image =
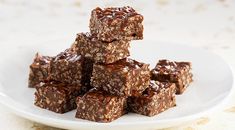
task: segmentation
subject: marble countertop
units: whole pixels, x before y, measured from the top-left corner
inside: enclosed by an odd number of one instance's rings
[[[104,7],[107,6],[117,6],[130,5],[140,12],[145,17],[144,24],[145,28],[144,35],[144,40],[152,39],[154,37],[159,42],[167,42],[183,44],[204,48],[221,56],[235,69],[235,0],[199,0],[195,1],[181,0],[174,1],[166,0],[153,0],[149,2],[128,0],[122,1],[118,0],[108,1],[88,0],[84,1],[74,0],[66,0],[62,1],[54,0],[0,0],[0,46],[9,45],[15,46],[22,43],[31,44],[49,41],[59,39],[64,43],[71,43],[74,41],[76,33],[88,31],[88,25],[90,14],[90,10],[98,6]],[[166,130],[226,130],[235,129],[235,99],[235,92],[226,107],[223,111],[217,112],[209,116],[201,118],[192,123],[172,128]],[[7,111],[4,107],[0,106],[0,123],[1,129],[14,130],[14,129],[25,130],[39,130],[46,129],[50,130],[57,129],[32,122],[16,116]]]

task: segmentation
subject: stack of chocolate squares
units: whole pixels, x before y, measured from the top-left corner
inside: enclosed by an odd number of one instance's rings
[[[167,60],[160,60],[154,69],[150,71],[149,65],[127,57],[130,55],[129,50],[131,40],[139,40],[143,39],[143,16],[137,13],[133,8],[126,6],[126,7],[116,8],[112,7],[103,9],[99,8],[92,10],[90,21],[90,33],[78,33],[76,40],[70,48],[53,57],[43,56],[36,54],[34,61],[30,66],[29,83],[29,87],[36,87],[35,98],[35,105],[58,113],[64,113],[77,108],[76,117],[97,122],[110,122],[120,117],[129,111],[148,116],[153,116],[170,108],[176,105],[175,98],[175,94],[182,94],[185,89],[192,81],[191,64],[187,62],[171,62]]]
[[[88,91],[91,87],[90,86],[90,79],[92,72],[93,65],[93,61],[79,55],[70,48],[53,57],[43,56],[36,54],[34,61],[30,66],[29,81],[29,87],[36,87],[35,98],[35,105],[40,107],[46,109],[59,113],[63,113],[67,112],[76,108],[76,102],[75,104],[76,97],[83,94]]]

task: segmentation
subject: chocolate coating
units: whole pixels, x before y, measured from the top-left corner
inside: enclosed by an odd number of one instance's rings
[[[129,50],[130,42],[127,40],[115,41],[109,42],[105,42],[99,41],[96,35],[92,35],[89,33],[78,33],[77,36],[76,40],[72,46],[73,50],[74,50],[79,54],[80,54],[85,57],[92,59],[94,62],[99,63],[106,63],[104,64],[112,63],[121,59],[128,57],[130,54],[128,48]]]
[[[114,95],[122,96],[126,96],[141,95],[142,92],[147,88],[149,84],[150,76],[149,64],[142,63],[128,58],[127,59],[123,59],[117,62],[110,64],[95,64],[93,68],[92,76],[91,81],[92,86],[93,86],[98,89],[101,89]]]
[[[139,14],[132,8],[128,6],[124,6],[126,7],[114,7],[106,8],[102,9],[98,7],[91,12],[90,26],[90,30],[92,34],[96,34],[98,39],[102,41],[110,42],[116,40],[124,40],[122,39],[129,40],[138,40],[143,39],[143,27],[142,22],[143,20],[143,16]]]
[[[192,67],[190,62],[178,62],[166,60],[165,59],[163,60],[159,60],[159,61],[155,67],[155,68],[151,70],[151,79],[165,82],[163,81],[171,82],[176,84],[177,91],[175,92],[178,94],[182,94],[193,80],[193,78],[192,80],[193,75],[191,71]]]
[[[72,110],[76,108],[76,105],[75,100],[77,96],[81,94],[81,86],[75,85],[69,85],[61,83],[55,82],[49,82],[43,84],[39,87],[36,87],[35,98],[35,105],[44,109],[47,109],[54,112],[59,113],[64,113]]]
[[[48,80],[49,73],[50,63],[52,59],[52,57],[46,56],[42,56],[37,53],[36,53],[33,63],[31,64],[29,68],[30,68],[29,76],[28,81],[28,87],[35,88],[35,86],[41,82]]]
[[[158,114],[176,105],[175,98],[175,90],[176,92],[175,84],[173,83],[165,82],[151,81],[150,85],[149,86],[143,93],[141,96],[132,96],[128,98],[128,107],[130,111],[140,114],[148,116],[153,116]]]
[[[93,89],[92,89],[83,96],[79,96],[77,99],[77,107],[76,118],[80,118],[93,121],[100,122],[110,122],[120,117],[126,113],[127,112],[126,109],[127,105],[126,104],[126,99],[125,97],[121,97],[108,94],[108,93],[101,90]]]

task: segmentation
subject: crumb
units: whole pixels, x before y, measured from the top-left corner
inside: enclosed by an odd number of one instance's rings
[[[232,107],[227,109],[226,108],[225,112],[230,112],[235,113],[235,106]]]
[[[65,129],[56,128],[44,125],[36,123],[33,123],[33,126],[31,128],[35,130],[63,130]]]
[[[156,0],[157,5],[164,6],[170,3],[169,2],[168,0],[167,0]]]
[[[74,3],[75,6],[77,7],[81,7],[81,2],[78,0],[76,0]]]
[[[208,123],[209,122],[209,118],[205,117],[203,117],[199,119],[196,124],[199,125],[204,125]]]
[[[229,7],[229,5],[226,0],[218,0],[222,6],[227,7]]]

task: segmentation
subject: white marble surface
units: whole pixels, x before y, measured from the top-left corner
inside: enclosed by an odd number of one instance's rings
[[[61,39],[61,44],[70,45],[74,40],[76,33],[88,31],[88,26],[90,11],[93,8],[97,6],[119,6],[128,5],[132,6],[137,10],[144,15],[145,32],[144,33],[145,40],[156,38],[156,41],[163,42],[168,42],[186,44],[207,49],[216,53],[222,57],[235,69],[235,0],[199,0],[195,1],[183,0],[172,1],[168,0],[154,0],[146,2],[129,0],[123,1],[118,0],[114,1],[108,1],[88,0],[84,1],[74,0],[7,0],[0,0],[0,44],[2,48],[5,45],[18,46],[22,43],[32,44],[37,43]],[[235,93],[224,110],[219,112],[214,113],[208,117],[204,117],[190,124],[184,124],[181,126],[173,128],[169,128],[169,130],[177,129],[182,130],[226,130],[235,129],[234,119],[235,121]],[[17,129],[28,130],[57,129],[55,128],[47,127],[21,118],[14,115],[7,111],[4,107],[0,106],[0,129],[13,130]],[[7,50],[11,48],[5,46]],[[57,48],[61,50],[63,48]]]

